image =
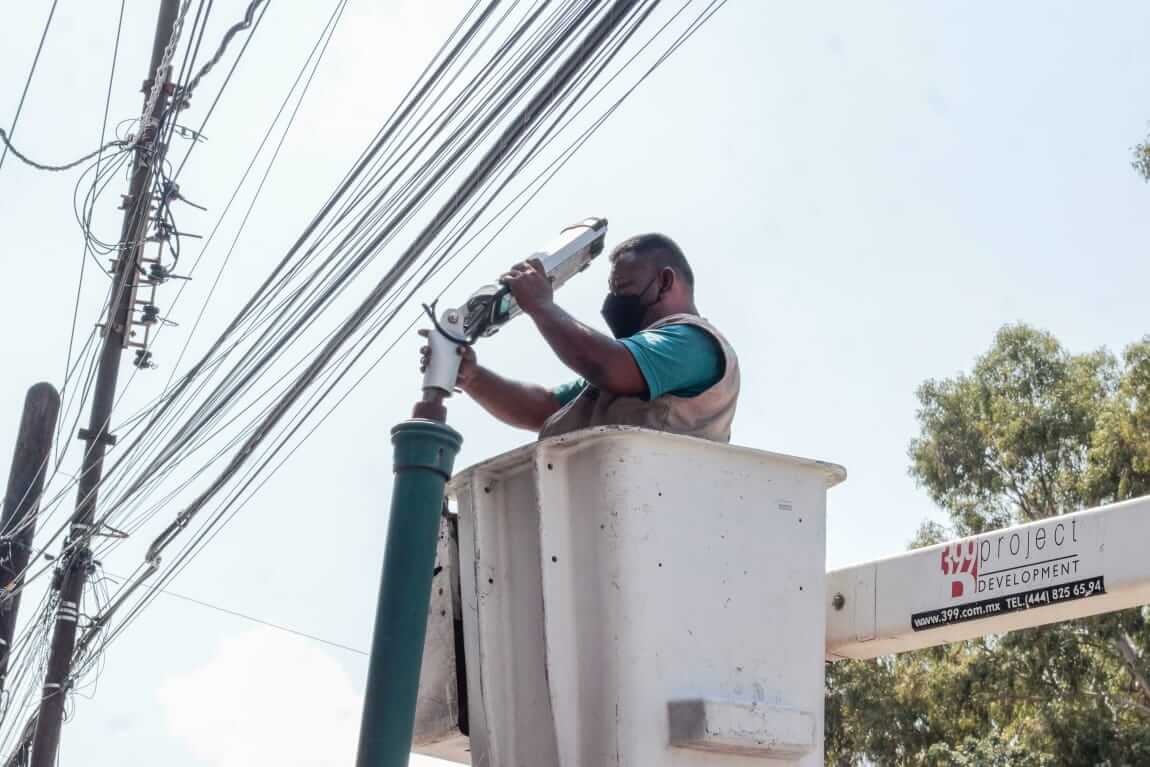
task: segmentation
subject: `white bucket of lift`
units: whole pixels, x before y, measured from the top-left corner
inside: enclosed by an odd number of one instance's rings
[[[428,637],[441,636],[438,660],[425,659],[421,701],[424,721],[437,721],[438,735],[423,727],[419,750],[490,767],[623,767],[796,764],[822,765],[826,489],[846,477],[840,466],[632,428],[605,427],[538,442],[463,471],[449,485],[458,505],[459,614],[462,618],[470,755],[458,731],[442,727],[452,712],[435,711],[435,701],[463,697],[443,694],[456,680],[447,681],[446,624],[453,607],[441,603],[432,610]],[[441,667],[429,678],[429,662]]]

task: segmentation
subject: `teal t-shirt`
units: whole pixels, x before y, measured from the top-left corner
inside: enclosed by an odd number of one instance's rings
[[[684,324],[673,324],[642,331],[621,341],[631,353],[647,384],[647,393],[644,398],[653,400],[665,394],[689,398],[701,394],[719,381],[724,373],[725,363],[721,347],[711,335],[697,326]],[[582,379],[577,379],[554,388],[552,392],[563,407],[586,389],[587,383]]]

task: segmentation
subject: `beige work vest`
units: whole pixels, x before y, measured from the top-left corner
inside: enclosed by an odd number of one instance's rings
[[[648,329],[675,324],[688,324],[701,328],[717,340],[723,351],[725,365],[722,379],[696,397],[682,397],[666,394],[652,401],[645,400],[640,397],[615,395],[588,385],[579,395],[547,420],[540,433],[540,439],[590,427],[604,425],[630,425],[703,438],[718,442],[728,442],[740,388],[740,377],[737,356],[723,335],[707,321],[695,315],[675,314],[664,318],[652,324]]]

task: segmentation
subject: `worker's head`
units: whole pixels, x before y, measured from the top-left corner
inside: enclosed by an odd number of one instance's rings
[[[602,314],[617,339],[633,335],[661,318],[678,313],[694,313],[694,278],[692,270],[682,251],[673,240],[663,234],[643,234],[628,239],[616,246],[610,255],[609,294],[604,302]]]

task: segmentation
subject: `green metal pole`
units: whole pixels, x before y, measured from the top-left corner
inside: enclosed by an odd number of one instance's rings
[[[428,616],[438,532],[446,482],[451,476],[453,464],[463,438],[447,425],[432,420],[414,419],[398,424],[392,431],[395,477],[358,749],[357,767],[406,767],[410,754],[424,641]]]

